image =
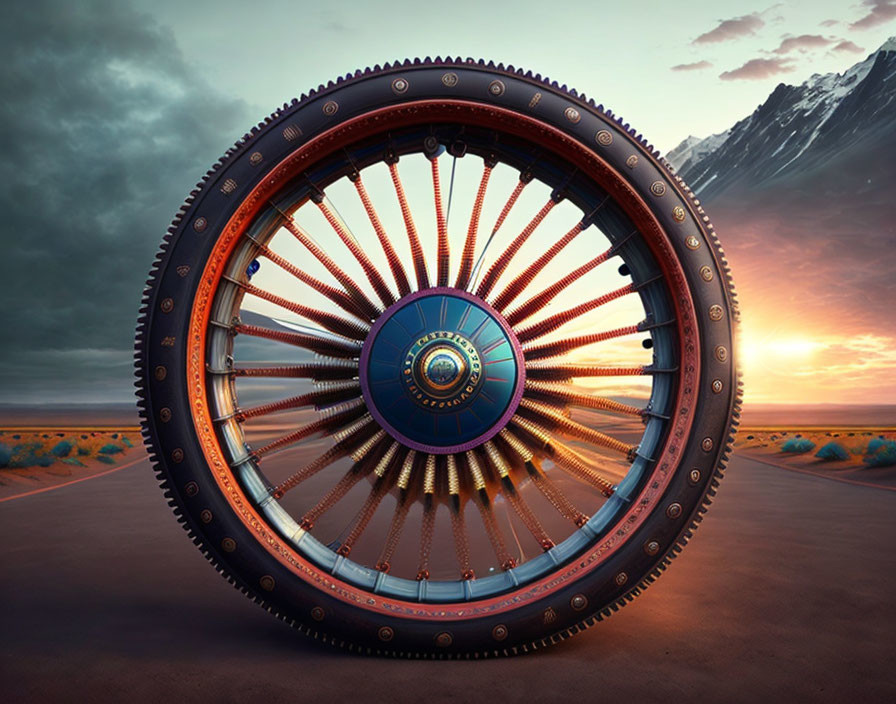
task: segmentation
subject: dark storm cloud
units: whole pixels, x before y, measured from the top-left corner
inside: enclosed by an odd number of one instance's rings
[[[7,402],[116,396],[116,401],[129,395],[133,329],[146,273],[168,223],[191,188],[248,123],[246,105],[212,90],[182,58],[170,32],[119,2],[96,0],[74,3],[59,0],[39,0],[6,5],[0,29],[4,99],[0,108],[0,143],[4,157],[0,166],[4,272],[4,331],[0,357],[0,400]]]
[[[863,5],[869,8],[864,16],[849,25],[850,29],[857,29],[864,30],[888,22],[896,17],[896,0],[864,0]]]
[[[710,61],[702,60],[697,62],[677,65],[671,67],[670,70],[679,72],[684,71],[690,71],[706,69],[713,65]]]
[[[811,35],[806,34],[798,36],[784,38],[778,48],[772,52],[776,54],[786,54],[796,50],[804,50],[824,47],[830,45],[834,40],[826,38],[820,35]]]
[[[718,77],[722,80],[757,80],[794,70],[790,64],[788,59],[780,59],[776,58],[770,59],[758,58],[748,61],[739,68],[729,71],[724,72]]]
[[[733,18],[721,21],[716,28],[702,34],[693,40],[692,44],[701,44],[716,43],[733,40],[745,36],[754,35],[756,31],[766,25],[757,12],[752,14]]]

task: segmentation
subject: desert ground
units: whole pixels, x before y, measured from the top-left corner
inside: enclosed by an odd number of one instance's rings
[[[56,458],[47,466],[0,468],[0,601],[5,605],[0,634],[0,671],[5,701],[234,701],[247,699],[331,701],[481,701],[485,698],[548,701],[638,700],[896,702],[892,649],[896,612],[891,596],[896,575],[894,467],[867,467],[868,443],[893,441],[893,427],[853,415],[833,423],[803,414],[801,425],[783,426],[773,417],[747,414],[727,475],[697,535],[661,579],[630,605],[582,635],[534,655],[482,662],[406,662],[350,656],[308,640],[252,604],[215,574],[174,521],[153,476],[131,416],[114,414],[73,425],[20,415],[2,417],[0,444],[28,445],[38,458],[66,440],[82,466]],[[814,455],[832,441],[850,453],[846,459],[825,460]],[[780,447],[793,438],[814,443],[812,451],[786,453]],[[123,450],[103,454],[113,443]]]

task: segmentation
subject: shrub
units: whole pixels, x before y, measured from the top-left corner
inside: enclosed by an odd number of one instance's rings
[[[98,455],[96,459],[101,462],[108,464],[115,464],[115,459],[108,455]]]
[[[0,468],[4,468],[8,467],[13,454],[12,449],[8,446],[4,444],[0,444]]]
[[[849,457],[849,453],[843,446],[836,442],[829,442],[821,447],[815,456],[821,459],[829,461],[838,461],[847,460]]]
[[[876,453],[880,449],[886,445],[887,441],[884,440],[883,437],[877,437],[868,442],[867,451],[870,454]]]
[[[103,446],[99,451],[100,454],[107,455],[117,454],[122,452],[123,448],[117,445],[109,443]]]
[[[68,441],[64,440],[57,443],[51,450],[51,454],[57,457],[67,457],[71,452],[73,448],[73,444]]]
[[[877,446],[877,450],[873,453],[869,453],[865,458],[865,462],[868,467],[884,467],[896,465],[896,441],[888,440]]]
[[[799,454],[808,452],[814,449],[815,443],[810,440],[803,438],[792,438],[781,444],[781,452],[788,453]]]
[[[86,456],[90,454],[90,452],[89,448],[83,447],[78,447],[78,455],[81,456]]]

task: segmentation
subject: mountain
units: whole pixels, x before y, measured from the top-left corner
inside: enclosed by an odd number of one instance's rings
[[[846,370],[854,363],[870,368],[896,366],[896,335],[896,206],[896,41],[894,37],[865,59],[841,74],[814,75],[800,85],[779,84],[755,111],[723,132],[703,139],[689,137],[667,155],[667,159],[704,203],[725,247],[740,293],[745,324],[773,339],[816,335],[826,341],[831,368],[843,368],[843,384],[853,383]],[[784,370],[767,370],[776,379],[790,379]]]
[[[893,170],[890,156],[896,153],[896,36],[867,58],[841,74],[814,75],[799,86],[780,84],[752,114],[722,133],[702,139],[688,137],[665,157],[690,186],[706,201],[733,190],[757,191],[773,188],[777,185],[811,182],[845,169],[847,191],[866,190],[860,182],[882,175],[888,186],[893,185]]]

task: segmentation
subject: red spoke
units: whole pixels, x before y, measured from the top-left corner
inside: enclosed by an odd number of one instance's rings
[[[637,447],[625,443],[606,434],[588,427],[570,419],[561,412],[543,403],[524,397],[520,402],[519,408],[521,412],[534,416],[541,422],[547,422],[553,428],[565,434],[584,440],[593,444],[622,454],[632,461]]]
[[[484,445],[485,452],[501,479],[504,490],[504,495],[529,531],[544,550],[548,550],[554,547],[555,543],[548,535],[532,510],[520,495],[510,475],[510,468],[508,463],[501,452],[492,441],[487,441]]]
[[[419,581],[429,579],[430,574],[429,569],[429,563],[431,555],[431,548],[434,529],[437,506],[432,500],[432,496],[427,496],[424,505],[421,533],[420,554],[416,579]]]
[[[398,172],[397,160],[389,163],[389,169],[395,191],[398,198],[410,245],[413,263],[419,291],[430,287],[423,251],[413,220],[402,183]]]
[[[283,225],[342,285],[352,299],[365,313],[368,320],[376,319],[381,311],[369,299],[349,275],[344,272],[317,244],[310,235],[300,228],[292,217],[278,208],[284,219]]]
[[[571,521],[580,527],[586,523],[589,517],[577,509],[555,484],[548,478],[540,468],[536,465],[534,455],[524,442],[515,436],[506,427],[500,432],[500,436],[523,461],[529,475],[536,487],[555,509],[565,518]]]
[[[564,354],[581,347],[615,338],[637,333],[639,329],[637,325],[633,325],[604,332],[591,334],[530,347],[524,347],[524,355],[527,360],[534,360],[554,357]]]
[[[407,499],[399,499],[396,505],[396,507],[384,547],[377,562],[376,569],[382,572],[388,572],[391,567],[391,560],[398,545],[401,535],[411,504]]]
[[[374,265],[358,243],[346,229],[343,223],[329,207],[322,197],[316,204],[321,212],[347,248],[359,263],[364,271],[368,280],[382,302],[387,307],[395,302],[395,297]]]
[[[399,295],[403,297],[412,291],[406,273],[394,248],[388,236],[361,180],[360,174],[354,174],[352,179],[363,206],[377,235],[398,289]]]
[[[455,287],[462,290],[466,288],[472,271],[478,230],[485,194],[493,167],[486,162],[477,192],[472,211],[464,247],[461,258],[461,262]]]
[[[517,332],[517,337],[522,344],[551,333],[565,324],[588,312],[635,291],[635,284],[629,284],[616,290],[594,299],[585,302],[566,311],[556,314]]]
[[[547,202],[532,219],[524,229],[501,254],[496,262],[490,267],[475,293],[481,298],[485,299],[514,256],[552,209],[557,205],[558,201],[551,198]]]
[[[335,336],[331,337],[306,333],[276,330],[239,323],[232,328],[235,333],[258,337],[291,345],[304,348],[326,356],[358,358],[361,351],[361,345],[358,341]]]
[[[356,323],[326,312],[317,310],[289,300],[260,288],[250,283],[232,282],[241,287],[246,293],[268,301],[284,309],[310,320],[335,333],[356,340],[363,340],[369,331],[369,326],[363,323]]]
[[[271,250],[265,245],[257,243],[260,254],[299,280],[320,293],[347,312],[365,321],[365,312],[345,291],[326,284],[311,276]]]
[[[430,158],[433,184],[434,200],[437,224],[438,241],[437,254],[437,285],[443,287],[448,285],[450,258],[449,245],[446,221],[442,203],[439,174],[438,157]]]
[[[506,319],[511,326],[518,324],[546,306],[562,291],[577,280],[610,258],[612,250],[608,250],[571,272],[506,315]]]
[[[641,376],[650,373],[646,366],[624,367],[604,367],[581,364],[555,364],[536,361],[526,365],[526,378],[549,381],[567,381],[575,378],[592,377]]]
[[[278,401],[235,411],[234,416],[239,423],[247,420],[278,412],[307,406],[327,404],[346,400],[358,397],[360,392],[360,382],[352,380],[324,387],[305,394],[295,396]]]
[[[368,525],[389,488],[386,478],[379,478],[356,516],[354,523],[347,536],[342,542],[337,551],[338,554],[345,556],[349,555],[354,545]]]
[[[510,282],[504,290],[494,300],[492,304],[498,311],[503,311],[533,280],[565,247],[583,231],[583,223],[579,222],[545,252]]]
[[[573,387],[561,384],[539,381],[527,378],[525,383],[526,391],[532,395],[577,406],[639,417],[643,415],[643,410],[631,405],[620,403],[603,397],[577,392]]]
[[[479,497],[475,503],[480,511],[487,535],[500,565],[503,570],[511,569],[517,565],[516,560],[510,556],[506,543],[494,516],[489,498],[485,488],[485,481],[478,457],[471,449],[465,453],[467,464]]]
[[[451,500],[451,521],[456,555],[461,571],[461,577],[465,580],[474,579],[474,574],[471,565],[468,540],[464,523],[464,505],[461,501],[460,494],[460,481],[456,455],[451,454],[446,457],[447,467],[447,480],[449,493]]]
[[[369,416],[357,421],[336,434],[336,442],[332,447],[276,486],[272,492],[273,496],[278,499],[291,489],[339,459],[354,452],[354,456],[359,459],[365,456],[385,435],[385,431],[379,430]]]
[[[317,381],[324,380],[352,379],[358,376],[358,363],[352,360],[334,359],[325,361],[314,361],[298,365],[266,367],[238,367],[233,369],[234,376],[239,377],[305,378]]]
[[[307,424],[288,434],[266,445],[252,453],[253,457],[257,460],[273,451],[295,443],[319,432],[326,432],[344,425],[356,419],[365,414],[366,408],[363,399],[359,398],[336,406],[322,418]]]
[[[613,484],[591,468],[587,460],[557,439],[552,437],[547,429],[518,415],[512,419],[513,425],[531,436],[537,443],[539,449],[543,451],[559,466],[574,476],[597,488],[606,496],[611,496],[614,490]]]

